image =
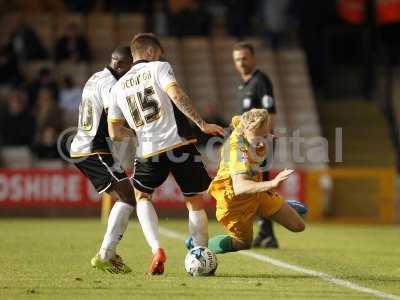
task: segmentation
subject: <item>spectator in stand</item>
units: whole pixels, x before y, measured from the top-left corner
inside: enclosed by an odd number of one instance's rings
[[[37,143],[33,146],[33,151],[39,159],[55,159],[60,158],[57,148],[57,142],[58,134],[56,130],[52,127],[45,127],[39,132],[38,139]]]
[[[186,6],[176,14],[172,16],[173,27],[173,34],[177,36],[196,35],[209,35],[212,23],[211,17],[208,13],[203,2],[202,4],[201,1],[196,1],[194,0],[189,2],[187,6]]]
[[[77,63],[82,62],[86,62],[90,61],[91,54],[88,41],[85,35],[80,32],[78,24],[73,23],[67,24],[66,30],[63,36],[57,40],[55,48],[55,58],[57,63],[64,62]]]
[[[128,0],[104,0],[104,4],[107,12],[108,11],[109,11],[114,14],[128,13],[139,12],[145,12],[152,1],[144,0],[126,1]]]
[[[70,126],[74,126],[78,123],[79,107],[81,100],[82,92],[82,88],[76,85],[72,78],[70,76],[66,76],[63,81],[62,87],[60,91],[60,97],[59,99],[60,105],[64,112],[65,120],[65,126],[69,127]]]
[[[60,133],[64,127],[64,119],[63,112],[56,101],[52,94],[50,90],[45,89],[41,89],[38,95],[37,103],[35,109],[35,114],[37,126],[37,132],[35,140],[38,142],[42,133],[46,128],[50,127],[54,129],[58,133]]]
[[[86,14],[90,12],[99,1],[91,0],[64,0],[64,3],[68,10],[69,11],[81,13]]]
[[[153,2],[151,8],[149,12],[150,18],[150,24],[149,28],[151,28],[150,32],[151,31],[160,36],[168,36],[170,32],[170,26],[169,22],[170,16],[170,12],[168,2],[165,0],[157,0]]]
[[[14,90],[12,93],[7,102],[6,107],[1,109],[0,114],[0,144],[15,146],[28,146],[32,145],[35,133],[36,123],[34,118],[28,110],[26,93],[22,90]]]
[[[16,18],[13,24],[10,24],[11,30],[11,34],[7,44],[9,50],[19,63],[28,61],[39,60],[44,59],[48,57],[48,53],[33,28],[32,28],[26,23],[19,18]]]
[[[395,23],[390,23],[382,25],[378,28],[379,37],[384,53],[386,63],[393,66],[400,66],[400,59],[399,55],[400,51],[400,40],[396,37],[400,36],[400,21]]]
[[[0,85],[16,85],[20,84],[23,80],[21,73],[20,73],[16,59],[12,54],[11,51],[6,47],[4,47],[0,49]]]
[[[43,128],[49,126],[56,128],[58,130],[63,130],[63,113],[58,103],[56,98],[53,97],[51,90],[44,88],[39,91],[36,105],[34,109],[37,123],[38,129]]]
[[[266,37],[267,43],[269,45],[274,49],[281,47],[288,29],[288,13],[290,2],[290,0],[264,0],[260,2],[261,20],[263,27],[264,33]]]
[[[35,107],[40,90],[45,89],[49,90],[54,98],[58,100],[58,86],[56,81],[54,80],[52,71],[49,68],[45,67],[41,69],[40,70],[38,76],[29,86],[28,88],[29,100],[29,107],[31,108]]]
[[[35,113],[37,128],[33,150],[36,154],[38,158],[48,159],[59,158],[57,147],[57,140],[59,133],[64,129],[64,115],[56,100],[53,96],[50,90],[42,89],[39,92]]]
[[[227,12],[227,30],[229,34],[236,37],[240,39],[250,34],[251,24],[251,18],[254,13],[255,1],[253,0],[241,1],[243,0],[229,0],[225,2],[227,6],[228,11]]]

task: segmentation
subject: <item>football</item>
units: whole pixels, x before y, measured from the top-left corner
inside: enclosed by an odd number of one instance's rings
[[[205,247],[198,246],[190,250],[187,254],[185,260],[185,268],[187,273],[192,276],[206,276],[213,275],[217,268],[217,258],[215,254],[209,249]]]

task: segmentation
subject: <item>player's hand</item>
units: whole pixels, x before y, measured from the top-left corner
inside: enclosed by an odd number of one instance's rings
[[[278,187],[282,182],[288,179],[288,177],[295,171],[292,169],[286,169],[277,174],[279,175],[277,175],[272,181],[274,186],[274,188]]]
[[[204,123],[203,127],[201,129],[205,134],[214,135],[214,136],[217,135],[223,136],[224,134],[224,130],[221,126],[214,124]]]

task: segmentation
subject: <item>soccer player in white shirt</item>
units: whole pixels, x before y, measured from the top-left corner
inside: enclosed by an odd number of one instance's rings
[[[123,138],[125,120],[135,132],[138,140],[137,158],[135,160],[135,172],[133,178],[137,203],[137,214],[147,241],[152,249],[153,257],[149,267],[149,274],[163,274],[166,257],[165,253],[159,242],[158,223],[158,218],[151,201],[152,192],[164,182],[171,172],[180,187],[184,196],[189,213],[189,231],[193,239],[195,246],[207,246],[208,240],[208,222],[202,199],[202,193],[206,191],[211,181],[201,160],[199,153],[194,145],[197,141],[191,132],[189,119],[205,133],[213,135],[224,135],[223,127],[205,122],[194,107],[191,100],[181,88],[176,80],[171,66],[168,62],[160,61],[163,49],[157,37],[153,34],[143,33],[135,36],[131,43],[131,50],[134,62],[132,67],[117,83],[112,90],[112,98],[108,114],[109,134],[112,139],[117,140]]]
[[[128,273],[132,271],[116,253],[116,248],[127,227],[130,216],[136,204],[133,187],[124,171],[115,163],[108,144],[107,112],[109,104],[111,87],[132,67],[132,57],[128,46],[122,46],[115,49],[112,54],[110,64],[100,71],[93,74],[85,84],[80,105],[78,130],[70,146],[65,136],[62,142],[63,153],[72,158],[72,162],[91,182],[99,194],[105,192],[112,195],[114,199],[118,199],[110,213],[106,232],[98,254],[91,261],[92,266],[101,270],[113,273]],[[128,131],[123,135],[129,135]]]

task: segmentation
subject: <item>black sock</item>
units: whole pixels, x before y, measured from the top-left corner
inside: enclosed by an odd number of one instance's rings
[[[259,235],[261,235],[264,237],[274,237],[273,225],[272,221],[268,219],[262,218],[260,221],[260,230]]]

